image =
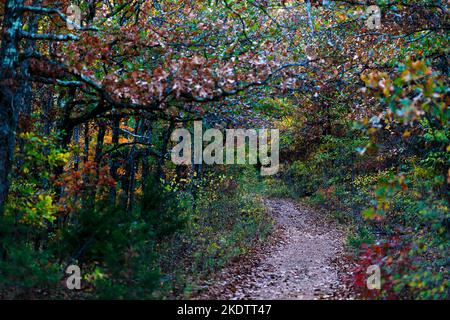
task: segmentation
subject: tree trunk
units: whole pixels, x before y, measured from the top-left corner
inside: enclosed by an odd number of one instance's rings
[[[112,143],[113,147],[117,146],[119,142],[120,117],[116,116],[113,120],[112,133]],[[112,178],[117,182],[118,182],[118,178],[117,169],[118,171],[117,158],[116,151],[110,154],[110,173]],[[110,189],[110,196],[109,194],[111,204],[115,205],[116,201],[117,190],[117,186],[112,186]]]
[[[142,190],[145,190],[146,186],[146,182],[150,171],[149,160],[150,153],[149,151],[150,147],[146,147],[143,153],[142,160],[142,179],[141,183],[142,187]],[[148,137],[146,141],[146,142],[151,144],[152,140],[152,123],[148,120],[143,120],[142,133],[144,136]]]
[[[14,101],[20,101],[22,94],[17,90],[19,86],[16,79],[17,75],[16,68],[18,64],[18,43],[19,41],[18,34],[22,27],[22,15],[16,9],[23,4],[23,0],[8,0],[5,4],[5,11],[2,29],[2,43],[0,51],[0,212],[2,211],[9,191],[9,176],[12,165],[16,131],[19,111],[22,107],[19,105],[15,105]]]
[[[163,169],[164,165],[166,159],[167,151],[169,144],[171,135],[175,127],[175,122],[171,121],[168,127],[165,131],[164,130],[160,157],[159,157],[157,165],[157,169],[156,171],[159,178],[165,179],[165,174]]]

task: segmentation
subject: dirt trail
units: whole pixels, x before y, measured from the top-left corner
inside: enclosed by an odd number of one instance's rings
[[[223,270],[213,284],[198,298],[207,299],[334,299],[351,298],[351,290],[344,285],[342,279],[346,272],[344,257],[345,232],[324,213],[290,201],[281,199],[272,199],[264,201],[269,211],[277,223],[275,234],[269,244],[259,250],[250,257],[245,257],[236,263]]]

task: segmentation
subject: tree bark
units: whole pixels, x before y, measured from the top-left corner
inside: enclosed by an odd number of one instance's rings
[[[115,116],[113,120],[112,133],[112,144],[114,147],[118,145],[119,141],[119,136],[120,120],[121,120],[119,116]],[[110,173],[112,178],[117,182],[118,182],[118,178],[117,169],[118,171],[117,158],[116,151],[110,155]],[[110,189],[110,196],[109,194],[111,204],[115,205],[116,201],[117,190],[117,186],[112,186]]]
[[[9,175],[11,170],[13,159],[13,154],[19,110],[21,109],[21,105],[15,105],[15,101],[21,101],[21,92],[18,92],[19,85],[17,82],[17,71],[19,52],[18,53],[19,32],[22,27],[22,15],[16,9],[23,4],[23,0],[7,0],[5,4],[5,12],[2,29],[2,44],[0,50],[0,212],[2,211],[8,195],[9,187]]]

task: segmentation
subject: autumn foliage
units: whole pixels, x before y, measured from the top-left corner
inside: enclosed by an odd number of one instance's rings
[[[380,299],[448,299],[449,191],[450,178],[448,2],[444,1],[327,1],[190,1],[184,0],[90,1],[4,0],[0,2],[1,47],[0,54],[0,297],[41,298],[45,295],[60,298],[187,298],[199,291],[197,284],[258,243],[263,243],[273,228],[261,201],[266,196],[287,196],[322,207],[352,231],[347,243],[356,269],[348,280],[362,297]],[[280,128],[282,169],[276,177],[259,177],[257,166],[176,165],[170,161],[171,134],[176,127],[193,131],[193,121],[202,121],[204,128]],[[65,267],[74,264],[82,266],[84,285],[80,293],[64,288]],[[382,290],[371,291],[365,286],[366,268],[378,264],[382,271]],[[367,5],[379,5],[382,24],[375,30],[367,25]],[[69,5],[76,5],[81,11],[80,24],[70,29]]]

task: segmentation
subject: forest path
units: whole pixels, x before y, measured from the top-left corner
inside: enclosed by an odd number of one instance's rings
[[[341,226],[332,220],[323,212],[289,200],[281,199],[268,199],[264,202],[276,223],[276,229],[268,244],[248,256],[243,258],[221,271],[214,283],[198,298],[205,299],[257,299],[333,299],[352,298],[351,290],[344,285],[342,278],[350,267],[344,263],[346,233]]]

